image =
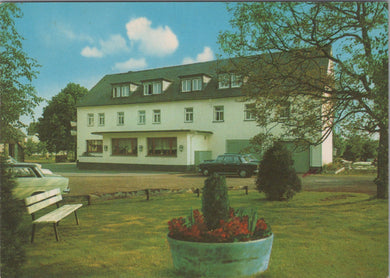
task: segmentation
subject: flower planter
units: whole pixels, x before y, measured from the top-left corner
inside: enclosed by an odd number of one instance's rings
[[[193,275],[201,275],[209,277],[233,277],[248,276],[263,272],[267,269],[271,253],[273,238],[273,233],[271,236],[258,240],[244,242],[222,243],[210,243],[192,242],[173,239],[168,236],[168,241],[171,251],[174,267],[178,271]]]

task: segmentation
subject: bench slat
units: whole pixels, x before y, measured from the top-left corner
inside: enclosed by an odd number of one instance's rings
[[[28,213],[31,214],[42,209],[54,204],[62,200],[62,196],[60,195],[58,195],[42,201],[38,203],[33,204],[26,208]]]
[[[61,195],[61,192],[59,188],[56,188],[42,193],[25,198],[25,205],[28,206],[32,204],[36,203],[40,201],[56,195]]]
[[[81,204],[75,204],[73,205],[65,205],[41,217],[36,220],[33,221],[33,223],[56,223],[70,214],[75,211],[83,205]]]

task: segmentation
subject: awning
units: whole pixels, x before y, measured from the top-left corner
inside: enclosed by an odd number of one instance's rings
[[[211,131],[191,130],[192,129],[179,129],[175,130],[136,130],[124,131],[126,130],[118,131],[96,131],[91,133],[95,135],[115,134],[134,133],[182,133],[201,134],[213,134],[213,132]]]

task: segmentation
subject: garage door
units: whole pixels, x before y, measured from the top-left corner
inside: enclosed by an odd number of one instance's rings
[[[239,153],[246,148],[250,146],[250,140],[226,140],[226,153]]]

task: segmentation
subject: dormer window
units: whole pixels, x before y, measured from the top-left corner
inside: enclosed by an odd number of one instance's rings
[[[208,83],[211,79],[211,77],[205,74],[201,73],[199,74],[183,76],[179,76],[181,79],[181,92],[190,92],[199,91],[203,90]]]
[[[218,75],[218,88],[220,89],[233,88],[237,88],[242,86],[242,80],[241,75],[240,75],[233,73],[224,73]]]
[[[144,85],[144,95],[148,95],[161,94],[162,92],[162,81],[154,81],[150,82],[145,82]]]
[[[200,77],[195,77],[197,78],[193,78],[183,79],[181,82],[182,86],[181,87],[181,91],[184,92],[198,91],[202,90],[202,78]]]
[[[113,85],[112,96],[114,98],[126,97],[130,96],[130,92],[134,92],[135,91],[134,86],[133,84],[115,84]]]

